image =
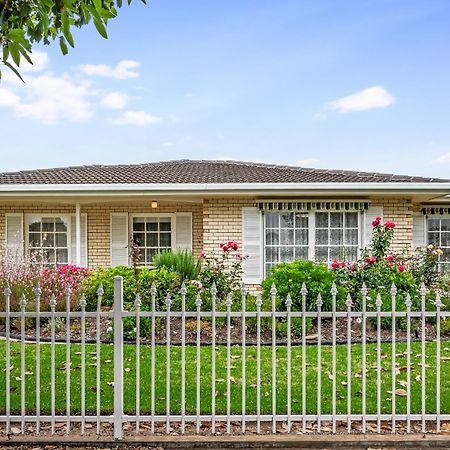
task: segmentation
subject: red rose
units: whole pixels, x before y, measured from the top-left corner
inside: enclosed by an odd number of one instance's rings
[[[345,267],[346,266],[346,262],[344,261],[343,260],[340,264],[341,267]]]
[[[393,229],[396,225],[393,221],[389,221],[385,223],[384,226],[387,229]]]
[[[406,268],[405,267],[404,265],[398,265],[397,269],[398,269],[399,272],[404,272]]]
[[[382,217],[378,216],[375,218],[375,220],[380,221],[382,220]]]
[[[389,255],[385,258],[389,261],[393,261],[394,260],[394,256],[393,255]]]
[[[229,247],[228,246],[224,244],[224,245],[221,246],[221,247],[224,252],[228,252],[229,251]]]
[[[376,258],[372,256],[372,257],[365,258],[367,259],[365,260],[367,264],[372,264],[376,263]]]
[[[377,227],[380,223],[381,222],[377,219],[375,219],[372,223],[373,228],[374,227]]]
[[[340,267],[339,262],[336,260],[334,260],[331,265],[332,268],[336,269]]]
[[[206,253],[205,251],[201,251],[199,255],[199,256],[201,259],[205,259],[206,257]]]
[[[219,244],[220,248],[223,248],[225,244],[223,243],[221,243]]]

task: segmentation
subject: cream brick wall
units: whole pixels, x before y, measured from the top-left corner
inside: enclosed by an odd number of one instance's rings
[[[193,222],[193,252],[196,256],[202,249],[209,253],[218,251],[219,243],[235,239],[242,248],[242,206],[255,206],[255,199],[241,198],[234,199],[218,198],[211,198],[195,204],[181,204],[160,202],[156,210],[151,208],[149,202],[138,201],[90,204],[81,206],[82,213],[87,213],[88,227],[88,259],[90,268],[110,265],[110,214],[114,212],[144,213],[163,212],[192,212]],[[392,250],[399,251],[411,251],[412,247],[413,205],[411,200],[402,198],[379,198],[370,200],[372,205],[382,205],[384,210],[384,220],[392,220],[396,222],[395,236]],[[5,214],[21,212],[26,214],[31,213],[73,214],[75,210],[74,205],[63,205],[34,202],[28,202],[21,205],[16,203],[0,205],[0,239],[3,243],[5,239]]]
[[[376,199],[372,201],[372,205],[383,205],[383,221],[394,221],[396,224],[394,238],[392,246],[392,250],[396,252],[405,252],[409,253],[412,251],[413,241],[413,205],[410,199],[398,198],[386,198],[382,199]]]
[[[81,213],[87,213],[88,264],[90,268],[110,265],[110,216],[112,212],[145,213],[165,213],[192,212],[193,246],[193,252],[196,256],[203,247],[203,227],[202,204],[180,204],[159,202],[157,209],[152,209],[149,202],[130,202],[126,203],[102,203],[81,205]],[[75,205],[60,205],[35,202],[37,203],[24,203],[23,205],[11,204],[0,205],[0,241],[5,242],[5,213],[22,213],[26,214],[37,213],[66,214],[75,214]]]

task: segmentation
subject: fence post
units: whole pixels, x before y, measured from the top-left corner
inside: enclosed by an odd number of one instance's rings
[[[119,440],[123,438],[123,362],[123,324],[122,320],[123,306],[123,278],[120,276],[114,276],[114,305],[113,309],[114,329],[114,438]]]

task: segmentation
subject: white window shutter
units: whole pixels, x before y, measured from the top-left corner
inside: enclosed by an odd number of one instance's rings
[[[413,251],[418,247],[424,247],[426,244],[426,216],[421,212],[414,212],[413,215]]]
[[[175,241],[173,247],[176,250],[187,250],[192,251],[192,213],[177,213],[175,216]]]
[[[6,226],[6,248],[8,253],[12,258],[23,257],[24,247],[23,219],[23,213],[16,213],[12,214],[5,214]]]
[[[81,214],[81,250],[80,267],[88,267],[87,258],[87,214]],[[76,263],[76,216],[71,214],[71,234],[70,238],[71,252],[71,264],[75,265]]]
[[[128,213],[111,213],[111,268],[120,265],[128,265],[129,260],[128,235]]]
[[[247,284],[258,284],[262,281],[263,275],[263,267],[262,222],[262,216],[260,211],[255,207],[244,207],[242,210],[242,247],[243,245],[242,254],[247,257],[243,263],[243,281]]]
[[[369,246],[371,242],[373,234],[373,228],[372,223],[376,217],[380,217],[383,219],[383,206],[370,206],[365,210],[364,215],[363,241],[363,246],[364,248]]]

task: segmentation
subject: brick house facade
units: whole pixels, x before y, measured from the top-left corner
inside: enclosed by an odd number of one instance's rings
[[[129,263],[129,248],[132,240],[138,243],[144,255],[142,264],[151,264],[152,254],[163,249],[189,249],[197,256],[202,249],[211,254],[223,241],[236,240],[249,258],[244,264],[244,282],[257,285],[276,261],[291,260],[299,255],[313,259],[320,255],[328,262],[335,255],[356,255],[368,243],[372,218],[379,216],[397,223],[393,250],[409,253],[416,247],[438,239],[444,249],[443,266],[450,260],[450,240],[446,234],[450,229],[450,181],[427,178],[308,169],[247,163],[215,161],[178,161],[134,166],[93,166],[0,174],[0,238],[7,249],[22,252],[38,247],[49,253],[53,263],[73,263],[93,268]]]

